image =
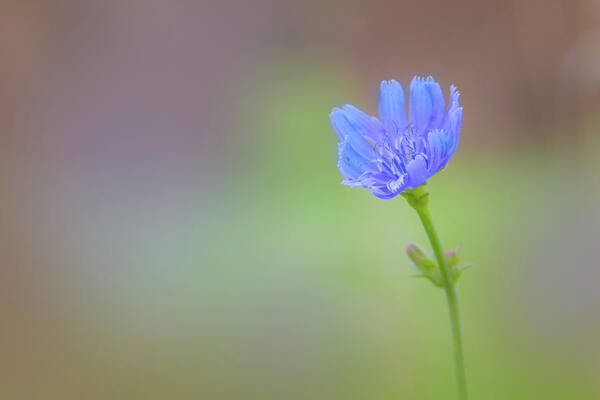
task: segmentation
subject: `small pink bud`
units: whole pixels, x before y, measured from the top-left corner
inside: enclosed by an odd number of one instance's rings
[[[409,243],[406,248],[406,251],[410,259],[417,265],[419,265],[421,260],[425,257],[424,251],[423,250],[420,246],[415,243]]]
[[[457,264],[458,260],[458,255],[456,251],[452,249],[449,249],[444,252],[444,256],[449,267],[451,268],[455,266]]]

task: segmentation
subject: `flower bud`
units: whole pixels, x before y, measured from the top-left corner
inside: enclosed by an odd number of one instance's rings
[[[414,263],[418,265],[419,264],[421,259],[426,256],[425,255],[423,250],[418,244],[410,242],[406,247],[406,251],[409,257]]]
[[[418,244],[414,243],[409,243],[406,248],[407,255],[408,255],[418,269],[424,272],[430,271],[436,267],[435,262],[431,258],[427,256],[422,248]]]
[[[465,270],[471,266],[471,264],[459,266],[458,261],[459,256],[460,246],[455,250],[451,249],[444,251],[444,258],[447,263],[453,278],[454,282],[457,283],[462,274]]]
[[[458,261],[458,255],[456,251],[452,249],[449,249],[444,252],[444,255],[446,262],[451,269],[455,267],[457,265]]]

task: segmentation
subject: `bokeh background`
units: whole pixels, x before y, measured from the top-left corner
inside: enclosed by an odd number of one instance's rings
[[[407,85],[414,74],[433,74],[446,90],[454,82],[463,93],[464,119],[460,148],[445,170],[431,179],[432,210],[445,247],[462,246],[461,260],[475,266],[463,276],[459,287],[469,385],[473,399],[600,399],[600,261],[600,178],[600,2],[596,0],[315,1],[1,0],[0,17],[0,398],[14,399],[453,399],[455,390],[444,293],[424,281],[412,279],[404,247],[409,240],[427,244],[424,232],[403,199],[377,200],[366,191],[344,187],[336,167],[336,138],[327,119],[332,107],[349,102],[375,114],[380,80],[394,78]]]

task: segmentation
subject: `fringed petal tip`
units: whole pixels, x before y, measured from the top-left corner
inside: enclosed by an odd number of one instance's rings
[[[418,83],[430,83],[437,84],[437,82],[433,76],[431,75],[426,75],[428,76],[422,75],[415,75],[412,80],[411,83],[412,84],[413,82]]]
[[[461,93],[453,83],[450,87],[450,95],[448,107],[449,110],[454,107],[460,107],[459,99],[461,94]]]
[[[384,87],[389,85],[392,86],[401,86],[401,85],[397,80],[393,79],[388,79],[390,80],[382,80],[380,86],[380,88],[384,88]]]

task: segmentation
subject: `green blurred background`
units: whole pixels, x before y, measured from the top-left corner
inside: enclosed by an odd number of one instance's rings
[[[599,182],[600,120],[600,1],[527,1],[278,1],[54,0],[4,0],[0,2],[0,374],[0,397],[11,399],[454,399],[454,382],[444,293],[422,280],[411,279],[404,247],[410,240],[426,245],[424,232],[403,198],[381,201],[364,190],[343,187],[336,166],[336,138],[327,118],[331,108],[349,102],[374,114],[377,108],[379,80],[394,78],[407,85],[414,74],[433,74],[447,91],[452,82],[463,92],[464,119],[460,147],[446,169],[430,180],[431,210],[445,247],[462,246],[461,260],[475,264],[459,283],[469,387],[473,399],[600,399]]]

